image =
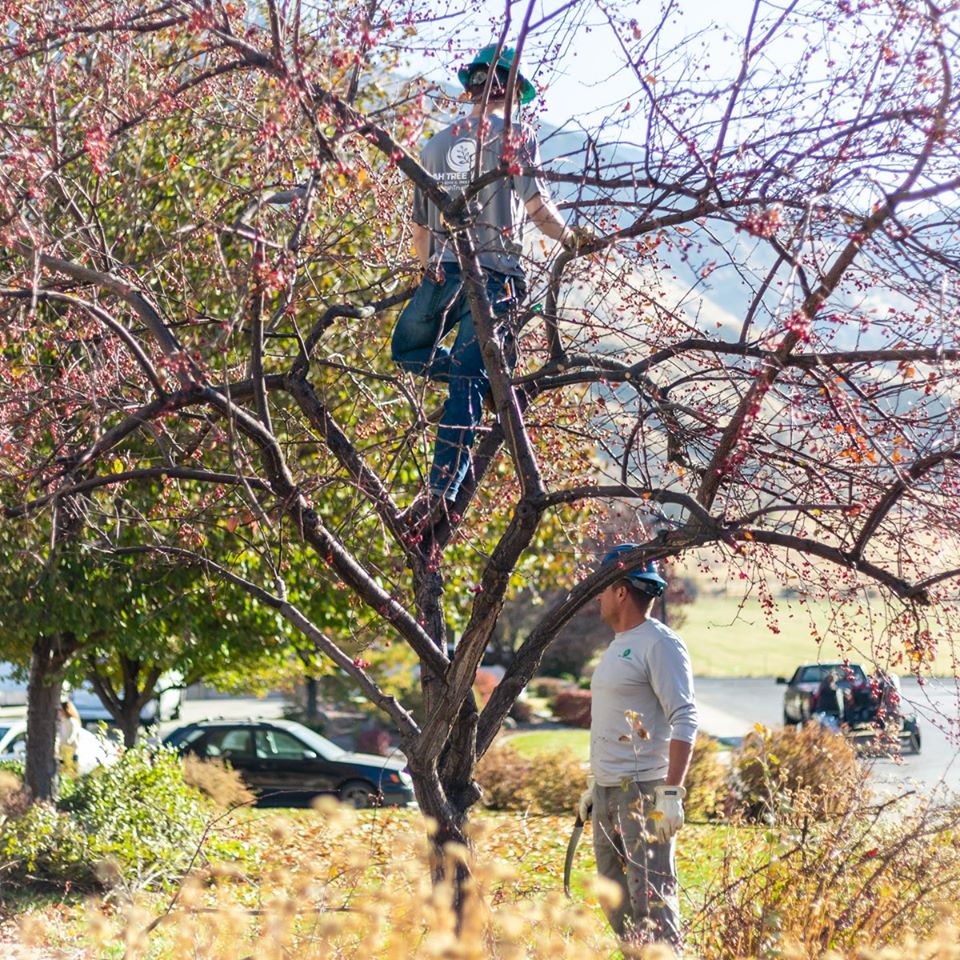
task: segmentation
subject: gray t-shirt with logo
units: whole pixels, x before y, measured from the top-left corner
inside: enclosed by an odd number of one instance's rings
[[[669,742],[673,738],[691,744],[695,740],[698,723],[690,658],[681,638],[661,622],[651,618],[631,629],[617,634],[600,659],[592,676],[590,756],[591,770],[599,786],[614,786],[626,781],[646,781],[664,779],[668,768]]]
[[[477,219],[478,254],[481,266],[508,275],[523,276],[521,235],[526,202],[539,194],[545,200],[549,198],[549,191],[543,177],[508,174],[483,188],[477,198],[480,213]],[[451,194],[463,193],[474,176],[479,118],[470,116],[459,120],[437,133],[425,142],[421,152],[421,164]],[[512,124],[505,150],[503,118],[492,114],[484,122],[487,127],[482,134],[481,174],[497,168],[502,162],[540,169],[541,160],[538,142],[531,126],[520,123]],[[456,262],[457,258],[438,211],[419,188],[415,188],[412,217],[415,222],[428,228],[432,234],[431,257],[447,262]]]

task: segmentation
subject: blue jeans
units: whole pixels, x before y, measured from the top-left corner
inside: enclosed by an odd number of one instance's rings
[[[426,276],[398,318],[392,339],[392,357],[403,369],[413,374],[449,384],[449,390],[437,436],[429,482],[431,494],[453,500],[470,468],[470,452],[482,414],[482,402],[490,389],[458,263],[443,263],[444,279],[439,283]],[[492,271],[484,271],[487,293],[495,316],[504,316],[521,301],[526,291],[524,278],[503,275]],[[458,331],[451,349],[440,344],[455,327]]]

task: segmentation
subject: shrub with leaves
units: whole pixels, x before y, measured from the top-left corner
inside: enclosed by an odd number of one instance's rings
[[[22,781],[24,773],[24,761],[19,759],[0,760],[0,771],[14,775],[18,779]]]
[[[490,810],[515,810],[548,814],[573,813],[580,795],[586,787],[587,771],[572,752],[564,750],[544,751],[532,759],[523,756],[507,742],[492,747],[478,765],[477,779],[484,791],[483,803]]]
[[[171,749],[150,750],[144,746],[125,752],[120,761],[78,781],[76,790],[70,801],[70,809],[94,841],[96,854],[100,860],[113,862],[117,869],[117,879],[137,886],[150,884],[176,875],[186,868],[199,849],[210,818],[211,807],[196,789],[185,783],[179,755]]]
[[[733,761],[735,794],[747,815],[755,819],[775,820],[788,812],[795,797],[803,790],[813,800],[818,816],[824,816],[844,807],[845,798],[852,792],[866,793],[866,771],[858,765],[855,750],[842,736],[815,722],[800,726],[773,730],[759,726],[745,738]]]
[[[63,797],[60,811],[49,804],[34,804],[19,816],[10,818],[0,826],[0,870],[6,883],[27,884],[39,881],[66,883],[86,889],[119,887],[128,891],[160,886],[179,878],[197,859],[204,860],[204,839],[213,805],[184,781],[179,755],[165,748],[152,752],[143,746],[126,751],[117,762],[76,781]]]
[[[90,836],[85,832],[76,819],[47,803],[36,803],[28,806],[19,816],[8,818],[0,828],[0,875],[4,884],[20,885],[53,883],[59,885],[70,884],[77,887],[92,888],[99,886],[95,868],[99,858],[94,852]]]

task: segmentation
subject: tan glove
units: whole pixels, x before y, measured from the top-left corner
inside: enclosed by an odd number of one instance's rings
[[[589,245],[598,239],[595,233],[587,227],[580,225],[575,225],[568,228],[563,235],[561,243],[565,250],[575,253],[582,247]]]
[[[666,843],[680,830],[684,823],[684,814],[683,801],[686,793],[685,788],[678,786],[657,785],[655,789],[655,806],[650,818],[654,821],[657,840],[662,843]]]
[[[579,800],[577,813],[580,820],[585,823],[591,819],[593,803],[593,787],[591,785],[583,792]]]

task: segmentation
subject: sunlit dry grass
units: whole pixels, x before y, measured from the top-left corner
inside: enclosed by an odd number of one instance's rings
[[[594,879],[589,830],[578,853],[572,903],[562,893],[563,860],[572,820],[567,817],[480,815],[474,819],[475,860],[464,913],[464,935],[456,937],[451,888],[430,885],[426,831],[418,814],[405,810],[353,812],[330,803],[315,810],[279,813],[258,810],[237,812],[228,829],[237,858],[191,877],[174,896],[144,898],[132,904],[75,903],[38,905],[21,919],[19,938],[40,951],[39,956],[131,960],[350,960],[424,958],[530,960],[617,957],[620,951],[603,918],[599,902],[611,892]],[[817,876],[846,875],[832,859],[861,848],[842,845],[844,830],[839,822],[807,837],[807,854],[789,853],[797,843],[791,828],[688,825],[681,834],[678,855],[685,917],[694,921],[690,955],[713,960],[740,955],[736,945],[753,945],[749,956],[802,958],[826,956],[830,945],[803,941],[812,929],[838,929],[847,896],[874,896],[855,884],[817,894]],[[901,922],[882,939],[897,946],[872,949],[878,929],[864,922],[862,938],[831,957],[958,959],[955,894],[956,845],[952,833],[940,831],[928,837],[943,883],[920,914],[909,910],[906,900],[917,893],[916,883],[904,886]],[[864,864],[877,864],[898,824],[886,823]],[[877,879],[877,898],[894,903],[898,867]],[[916,857],[917,841],[897,848]],[[754,911],[757,935],[744,935]],[[817,911],[834,919],[816,926]],[[725,944],[726,927],[736,934]]]

